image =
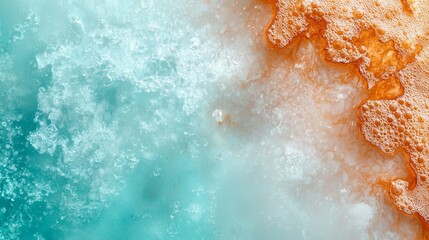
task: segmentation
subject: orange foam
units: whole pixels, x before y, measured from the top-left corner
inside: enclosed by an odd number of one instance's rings
[[[395,207],[403,213],[417,215],[425,227],[429,225],[429,68],[428,34],[429,30],[429,0],[368,0],[364,1],[348,0],[269,0],[273,7],[273,17],[266,31],[266,40],[273,49],[283,49],[296,40],[304,37],[309,38],[315,35],[324,42],[324,55],[330,62],[354,65],[368,85],[369,97],[359,106],[359,127],[365,139],[386,154],[395,154],[399,151],[405,152],[409,157],[409,168],[411,179],[394,179],[386,187]]]

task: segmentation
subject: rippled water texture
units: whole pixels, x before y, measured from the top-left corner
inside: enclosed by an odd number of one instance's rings
[[[321,56],[318,42],[304,37],[283,51],[272,50],[265,38],[265,30],[272,17],[272,5],[265,1],[241,0],[237,1],[151,0],[0,0],[0,239],[275,239],[413,239],[422,232],[418,219],[396,212],[384,188],[393,177],[409,178],[403,155],[387,156],[376,150],[359,133],[357,107],[370,95],[353,67],[334,64]]]

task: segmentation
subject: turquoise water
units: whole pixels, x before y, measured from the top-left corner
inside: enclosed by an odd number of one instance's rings
[[[200,173],[200,169],[215,162],[215,157],[206,150],[208,142],[195,127],[201,119],[198,112],[205,104],[195,104],[208,93],[199,94],[195,88],[203,89],[211,84],[201,83],[191,63],[204,56],[194,56],[191,60],[179,59],[181,54],[193,53],[191,36],[196,35],[181,19],[182,7],[167,1],[127,1],[0,1],[0,93],[1,98],[0,119],[1,165],[0,169],[1,187],[1,239],[158,239],[200,237],[209,239],[215,236],[208,212],[200,212],[201,208],[210,209],[213,199],[207,175],[211,173]],[[186,90],[196,93],[187,95]]]
[[[217,205],[224,201],[219,195],[228,169],[222,159],[228,159],[233,153],[222,153],[218,144],[233,144],[233,139],[215,140],[211,134],[219,125],[212,119],[213,103],[220,79],[230,77],[233,67],[219,70],[226,65],[217,48],[220,43],[203,35],[209,32],[216,32],[208,22],[202,22],[196,27],[196,19],[211,15],[208,5],[191,1],[148,0],[144,1],[52,1],[46,0],[32,1],[0,0],[0,148],[1,156],[0,239],[214,239],[222,237],[216,226],[219,219]]]
[[[296,54],[297,63],[277,58],[280,65],[268,78],[265,74],[268,66],[264,59],[267,49],[261,33],[270,16],[270,9],[255,5],[255,1],[133,0],[0,0],[0,239],[259,239],[368,239],[368,228],[377,236],[386,232],[386,227],[371,228],[368,222],[378,213],[388,225],[394,221],[391,212],[367,193],[355,194],[350,186],[367,183],[351,183],[332,157],[343,159],[350,167],[358,169],[360,165],[353,160],[361,156],[352,108],[360,102],[353,84],[335,83],[335,73],[327,71],[310,73],[323,79],[315,83],[301,77],[315,65],[322,65],[316,56],[312,58],[313,63],[305,63],[304,58],[314,52],[310,46],[288,54]],[[314,99],[308,96],[322,96],[327,98]]]

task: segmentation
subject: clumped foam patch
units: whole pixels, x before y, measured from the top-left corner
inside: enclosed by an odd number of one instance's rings
[[[417,214],[429,225],[429,166],[427,162],[429,157],[429,146],[427,141],[429,113],[428,87],[427,86],[429,77],[427,44],[429,1],[397,0],[378,1],[380,0],[359,1],[273,0],[274,16],[266,32],[268,43],[276,48],[284,48],[296,38],[317,35],[325,42],[324,56],[332,62],[352,64],[356,66],[368,85],[369,97],[360,107],[360,127],[365,139],[385,153],[393,154],[402,149],[409,155],[409,166],[413,176],[411,180],[397,179],[390,183],[389,194],[398,209],[408,214]]]

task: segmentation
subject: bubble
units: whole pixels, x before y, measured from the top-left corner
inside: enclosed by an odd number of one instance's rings
[[[410,120],[412,117],[412,113],[410,112],[406,112],[404,115],[404,117],[408,120]]]
[[[394,104],[390,104],[389,109],[394,112],[395,111],[397,110],[398,106],[397,105],[393,103]]]
[[[218,122],[216,123],[222,124],[224,120],[224,118],[222,110],[218,109],[217,109],[215,110],[214,110],[212,114],[213,118]]]

